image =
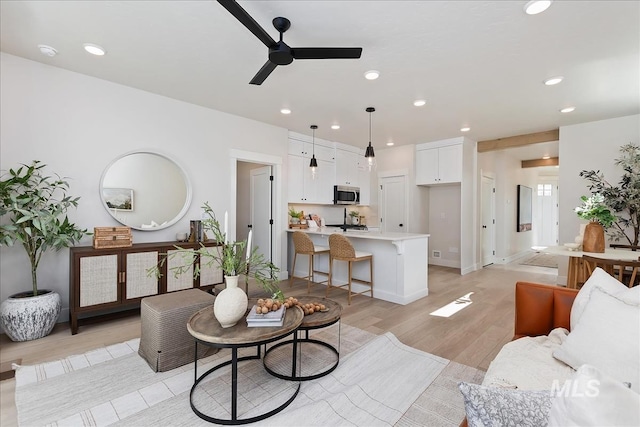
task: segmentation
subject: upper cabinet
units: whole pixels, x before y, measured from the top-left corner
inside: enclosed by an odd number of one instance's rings
[[[340,185],[356,187],[360,187],[360,205],[369,205],[371,188],[370,183],[371,178],[367,168],[363,150],[357,147],[315,138],[315,148],[311,136],[289,132],[289,145],[288,168],[289,173],[288,186],[288,203],[333,204],[333,185]],[[312,177],[309,164],[314,152],[318,165],[316,177]]]
[[[347,150],[339,148],[336,148],[336,185],[342,185],[358,187],[359,185],[358,162],[360,155],[356,150]]]
[[[463,141],[460,137],[447,140],[429,143],[425,143],[416,145],[416,185],[434,185],[441,184],[460,183],[462,179],[463,155]]]
[[[315,145],[310,142],[302,140],[305,136],[301,135],[298,139],[290,137],[288,162],[289,166],[288,193],[288,203],[333,204],[333,183],[335,179],[335,149],[330,142],[320,140],[316,138]],[[310,162],[314,152],[318,165],[316,177],[311,174]]]

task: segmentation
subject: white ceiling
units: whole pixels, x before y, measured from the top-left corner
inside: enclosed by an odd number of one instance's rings
[[[389,140],[398,145],[418,143],[459,136],[462,125],[472,127],[465,135],[479,141],[555,129],[562,126],[640,113],[640,1],[556,1],[541,15],[529,16],[522,11],[526,1],[243,1],[239,2],[276,40],[278,36],[270,21],[277,16],[289,17],[293,25],[283,38],[291,47],[339,46],[364,48],[361,60],[299,60],[276,69],[261,87],[247,84],[267,59],[267,48],[216,1],[0,1],[0,48],[3,52],[308,134],[311,123],[319,126],[315,136],[364,147],[368,141],[368,114],[364,109],[373,105],[373,146],[381,150]],[[103,57],[88,55],[81,47],[86,42],[102,45],[109,52]],[[53,59],[40,54],[37,44],[48,44],[60,52]],[[545,77],[564,75],[563,83],[551,87],[541,84]],[[378,69],[382,76],[373,82],[363,79],[364,71]],[[561,114],[558,109],[571,105],[577,108],[572,114]],[[419,109],[411,104],[416,99],[425,99],[427,104]],[[278,111],[285,106],[294,112],[286,117]],[[340,124],[341,130],[329,129],[334,122]]]

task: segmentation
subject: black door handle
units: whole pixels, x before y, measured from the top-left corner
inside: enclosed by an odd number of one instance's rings
[[[403,226],[402,222],[400,225],[399,223],[399,227],[403,227]]]
[[[483,225],[482,228],[485,229],[488,227],[485,225]]]
[[[252,224],[249,224],[248,227],[250,229],[252,229]]]

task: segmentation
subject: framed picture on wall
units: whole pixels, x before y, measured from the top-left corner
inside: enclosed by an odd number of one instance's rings
[[[532,188],[522,185],[517,185],[517,232],[532,231]]]
[[[103,199],[109,209],[115,209],[119,211],[133,211],[134,208],[133,189],[121,188],[103,188]]]

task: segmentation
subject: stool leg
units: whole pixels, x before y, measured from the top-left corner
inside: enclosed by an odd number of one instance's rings
[[[371,298],[373,298],[373,258],[371,258],[370,261],[370,289]]]
[[[333,260],[331,256],[329,258],[329,273],[328,277],[327,286],[325,294],[326,297],[328,297],[330,292],[330,289],[332,285],[332,270]]]
[[[351,290],[352,282],[352,261],[348,261],[348,305],[352,304],[351,303],[352,294]]]
[[[309,272],[307,288],[307,293],[309,294],[310,293],[311,283],[311,279],[313,278],[314,264],[314,254],[312,253],[310,254],[309,255]]]
[[[292,269],[289,283],[290,287],[290,289],[293,285],[295,268],[296,261],[297,255],[297,251],[295,254],[294,252],[294,257]]]

